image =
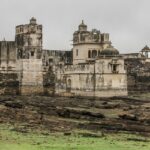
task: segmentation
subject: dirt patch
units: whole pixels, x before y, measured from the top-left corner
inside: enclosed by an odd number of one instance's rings
[[[150,111],[149,107],[150,103],[149,99],[142,100],[141,98],[116,97],[112,98],[96,98],[74,97],[67,98],[65,97],[57,97],[27,96],[0,96],[0,123],[9,123],[15,126],[15,130],[22,132],[28,132],[29,129],[32,130],[36,129],[41,130],[47,130],[53,132],[69,132],[75,129],[81,129],[101,131],[101,130],[118,132],[123,131],[134,132],[138,132],[148,134],[150,134]],[[23,127],[20,128],[18,127],[23,124]]]

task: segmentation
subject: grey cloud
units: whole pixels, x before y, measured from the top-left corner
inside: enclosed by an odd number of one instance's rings
[[[71,41],[73,32],[77,29],[79,23],[80,23],[83,18],[89,29],[96,28],[103,32],[110,33],[110,37],[112,42],[114,46],[124,53],[131,52],[137,52],[143,47],[147,44],[150,45],[150,8],[149,10],[150,0],[0,0],[1,3],[0,8],[0,19],[1,17],[0,26],[0,37],[2,40],[4,36],[8,40],[14,40],[15,30],[15,26],[19,24],[24,24],[28,23],[29,19],[33,16],[37,18],[38,23],[43,24],[44,32],[44,48],[51,49],[71,49]]]

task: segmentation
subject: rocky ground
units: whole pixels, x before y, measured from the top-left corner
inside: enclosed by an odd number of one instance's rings
[[[100,131],[107,132],[123,132],[125,131],[135,133],[139,133],[145,135],[150,135],[150,98],[141,96],[137,97],[125,97],[103,98],[96,98],[76,97],[72,97],[68,98],[64,97],[55,97],[33,96],[0,96],[0,124],[10,124],[14,126],[13,130],[24,132],[28,132],[32,130],[37,130],[51,132],[64,132],[64,134],[70,134],[74,130],[87,130],[96,132]]]

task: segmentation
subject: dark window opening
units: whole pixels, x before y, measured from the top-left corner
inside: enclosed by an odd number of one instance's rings
[[[78,56],[78,48],[76,51],[76,56]]]
[[[31,56],[34,56],[34,52],[31,52]]]
[[[49,65],[52,66],[53,64],[53,59],[49,59]]]
[[[112,72],[114,73],[118,73],[117,69],[117,65],[112,65]]]
[[[62,64],[60,64],[60,69],[62,69]]]
[[[49,63],[53,63],[53,59],[49,59]]]
[[[67,83],[67,90],[66,88],[67,92],[71,92],[71,79],[69,79]]]
[[[91,58],[91,51],[88,51],[88,58]]]
[[[116,71],[116,65],[113,65],[113,71],[117,72]]]
[[[96,58],[97,56],[97,52],[98,51],[94,50],[92,52],[92,58]]]

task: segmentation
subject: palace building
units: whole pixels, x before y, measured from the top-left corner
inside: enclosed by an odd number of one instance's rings
[[[33,95],[49,95],[72,96],[92,96],[101,97],[124,96],[128,96],[128,82],[127,71],[125,61],[125,57],[129,56],[120,54],[118,50],[112,46],[108,33],[103,33],[97,29],[93,29],[89,32],[87,25],[83,22],[79,25],[77,30],[73,34],[73,46],[71,50],[47,50],[43,49],[43,38],[42,25],[38,24],[34,17],[30,19],[29,24],[22,25],[18,25],[16,28],[15,41],[5,41],[7,40],[0,41],[0,94],[10,94]],[[149,57],[149,48],[145,47],[142,51],[142,58]]]

